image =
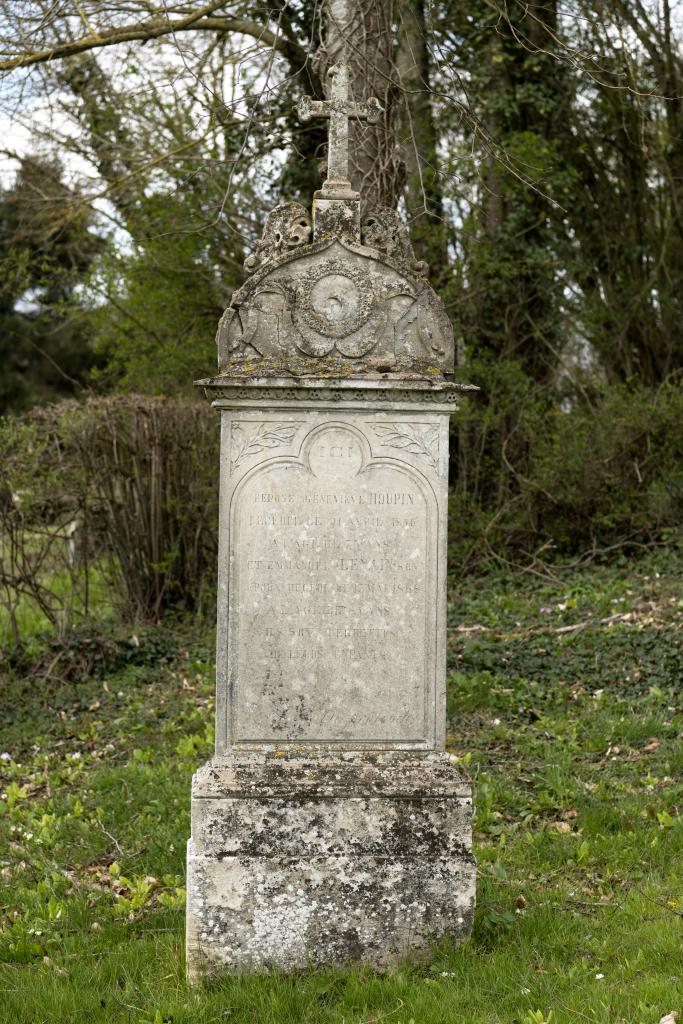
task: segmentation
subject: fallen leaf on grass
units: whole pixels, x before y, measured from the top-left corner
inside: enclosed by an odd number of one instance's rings
[[[656,751],[660,745],[660,741],[653,737],[649,741],[647,745],[643,749],[643,753],[650,753]],[[665,1024],[669,1024],[668,1020]]]

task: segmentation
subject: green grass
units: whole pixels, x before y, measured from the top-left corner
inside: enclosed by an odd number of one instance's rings
[[[188,631],[146,631],[109,649],[87,678],[79,680],[78,665],[93,665],[93,659],[65,656],[72,682],[6,680],[0,749],[13,754],[0,762],[5,796],[0,805],[0,1021],[27,1024],[66,1022],[325,1024],[531,1024],[591,1021],[601,1024],[655,1024],[670,1010],[683,1011],[683,605],[683,557],[668,552],[607,569],[591,568],[552,584],[516,575],[454,584],[450,597],[449,745],[473,779],[476,808],[475,839],[479,864],[478,905],[473,938],[458,949],[442,941],[426,966],[405,965],[386,975],[362,969],[229,977],[191,992],[183,979],[183,879],[191,773],[211,751],[213,709],[211,640]]]

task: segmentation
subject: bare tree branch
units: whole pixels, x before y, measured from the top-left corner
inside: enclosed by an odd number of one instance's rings
[[[214,0],[181,19],[173,20],[166,15],[160,14],[134,25],[127,25],[98,32],[91,29],[89,34],[76,39],[58,43],[51,47],[22,54],[0,61],[0,72],[32,66],[102,48],[132,41],[146,41],[186,31],[205,31],[246,35],[256,39],[266,47],[271,47],[291,62],[305,65],[307,58],[306,50],[292,39],[272,31],[259,22],[239,17],[212,16],[217,9],[224,5],[225,0]]]

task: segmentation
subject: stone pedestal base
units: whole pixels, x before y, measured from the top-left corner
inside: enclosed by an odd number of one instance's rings
[[[471,927],[475,895],[475,863],[471,850],[471,795],[448,755],[391,752],[278,757],[243,754],[218,758],[206,764],[194,777],[192,795],[192,837],[188,845],[187,966],[191,980],[219,967],[231,970],[304,967],[310,964],[365,962],[381,967],[391,966],[405,956],[428,956],[432,941],[442,936],[466,937]]]

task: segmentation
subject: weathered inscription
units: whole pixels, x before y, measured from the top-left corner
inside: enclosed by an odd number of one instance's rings
[[[427,489],[413,469],[398,467],[395,460],[372,460],[363,435],[349,427],[329,426],[311,431],[299,458],[269,461],[250,475],[234,494],[231,523],[229,652],[233,743],[416,743],[424,742],[429,711],[430,671],[428,631],[433,630],[433,524]]]

